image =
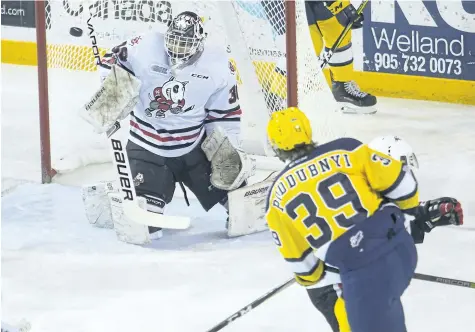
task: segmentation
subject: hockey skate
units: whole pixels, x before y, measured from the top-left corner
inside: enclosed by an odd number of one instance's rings
[[[344,82],[332,81],[332,92],[336,101],[338,102],[341,107],[341,111],[346,114],[373,114],[377,112],[376,105],[377,101],[376,97],[368,93],[361,91],[356,82],[352,81]]]

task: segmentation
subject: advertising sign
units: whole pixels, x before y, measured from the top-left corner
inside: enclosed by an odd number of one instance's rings
[[[422,1],[418,0],[408,1],[385,1],[370,1],[366,9],[364,26],[363,31],[364,71],[380,72],[409,75],[475,81],[475,1]]]
[[[22,27],[35,28],[35,8],[34,1],[20,1],[1,1],[1,24],[8,26]]]

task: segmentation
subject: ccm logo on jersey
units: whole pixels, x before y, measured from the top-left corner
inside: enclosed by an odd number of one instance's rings
[[[207,79],[210,77],[202,75],[193,73],[192,72],[191,76],[197,78],[203,79]]]

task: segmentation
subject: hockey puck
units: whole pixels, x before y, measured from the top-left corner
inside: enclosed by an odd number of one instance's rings
[[[78,37],[82,36],[83,32],[83,30],[81,28],[77,27],[71,27],[70,30],[70,34],[73,36]]]

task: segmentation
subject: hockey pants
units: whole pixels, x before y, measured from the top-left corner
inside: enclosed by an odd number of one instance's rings
[[[199,145],[187,154],[177,157],[163,157],[155,154],[134,143],[129,141],[127,145],[127,149],[132,175],[135,179],[139,173],[144,182],[136,184],[136,189],[137,195],[149,195],[157,198],[163,200],[165,204],[170,203],[174,195],[176,183],[180,183],[186,186],[193,192],[204,209],[207,211],[218,203],[227,201],[227,192],[214,187],[210,181],[211,165],[204,153]]]
[[[331,244],[327,253],[326,261],[330,264],[339,268],[343,289],[343,295],[349,323],[352,332],[406,332],[405,320],[401,297],[412,279],[417,263],[417,254],[414,242],[410,234],[405,230],[403,213],[397,208],[392,206],[387,206],[366,220],[355,226],[341,236]]]

